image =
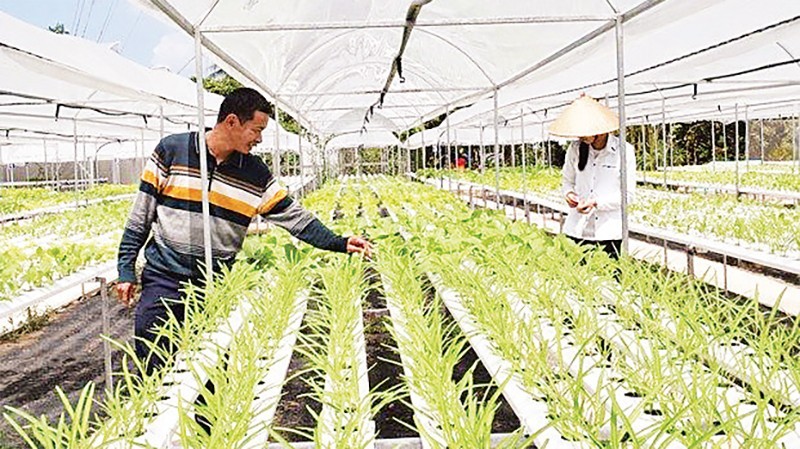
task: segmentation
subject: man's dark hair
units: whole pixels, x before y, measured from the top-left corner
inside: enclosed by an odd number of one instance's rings
[[[221,105],[218,116],[217,123],[223,122],[228,115],[232,114],[236,115],[241,123],[245,123],[253,118],[257,110],[267,114],[270,118],[274,116],[273,107],[264,96],[254,89],[244,87],[236,89],[226,96]]]

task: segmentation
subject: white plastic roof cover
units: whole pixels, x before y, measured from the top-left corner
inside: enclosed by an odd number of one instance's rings
[[[165,115],[165,132],[178,132],[187,130],[187,124],[197,123],[197,100],[195,84],[188,79],[165,71],[148,69],[124,58],[106,47],[84,39],[68,35],[59,35],[33,26],[0,12],[0,129],[1,133],[49,136],[73,136],[73,119],[77,120],[78,133],[82,138],[101,137],[109,139],[141,139],[143,131],[147,139],[160,134],[160,115]],[[209,124],[215,119],[222,97],[207,93],[204,98]]]
[[[660,110],[661,95],[691,98],[696,82],[700,98],[715,95],[727,101],[763,101],[764,95],[797,95],[794,87],[775,88],[782,81],[796,84],[798,67],[788,62],[800,54],[797,25],[800,20],[800,2],[793,0],[664,0],[512,0],[490,2],[479,0],[434,0],[422,6],[402,57],[402,77],[395,76],[379,113],[399,132],[452,108],[478,102],[474,108],[462,110],[459,126],[491,122],[492,101],[487,99],[499,88],[499,106],[505,109],[502,120],[515,118],[524,103],[544,121],[552,118],[552,112],[584,91],[600,98],[616,96],[615,16],[622,14],[628,101],[642,103],[628,115],[643,117]],[[230,72],[273,96],[315,133],[332,134],[355,131],[360,125],[335,121],[345,113],[364,114],[377,102],[400,48],[411,1],[381,0],[275,0],[147,0],[191,33],[199,27],[204,45],[219,57]],[[742,91],[745,86],[753,90],[749,95],[724,91]]]
[[[505,145],[510,144],[518,144],[523,141],[529,144],[537,143],[543,141],[542,125],[538,123],[525,123],[524,131],[518,119],[513,122],[506,122],[498,126],[498,136],[497,143]],[[490,146],[495,144],[494,125],[485,125],[481,127],[471,127],[451,128],[449,142],[454,145],[479,145]],[[425,146],[445,145],[448,141],[446,123],[424,131]],[[413,149],[422,148],[423,133],[416,133],[407,140],[406,146]]]
[[[391,132],[383,130],[372,130],[365,132],[356,132],[344,134],[335,137],[327,143],[326,148],[330,150],[336,150],[346,148],[356,148],[360,147],[371,148],[386,148],[394,146],[404,146]]]
[[[275,120],[270,119],[265,130],[262,133],[262,142],[252,151],[256,153],[265,153],[272,152],[276,150],[285,151],[289,151],[299,153],[301,149],[305,155],[313,151],[315,147],[305,138],[290,132],[281,126],[279,130]]]
[[[189,32],[199,23],[206,46],[220,56],[225,56],[242,70],[232,70],[271,92],[317,131],[322,131],[342,113],[354,110],[364,114],[377,100],[400,48],[410,2],[382,0],[333,1],[151,0],[153,4],[165,10]],[[386,96],[381,113],[394,124],[395,130],[402,130],[447,103],[453,103],[465,94],[484,91],[513,76],[534,61],[544,57],[595,28],[596,22],[439,26],[439,22],[457,19],[467,23],[497,18],[521,22],[519,18],[547,16],[601,16],[608,20],[614,13],[609,4],[625,9],[638,0],[561,0],[488,2],[475,0],[451,0],[446,2],[435,1],[423,7],[402,59],[403,84],[397,76],[392,85],[394,92]],[[343,127],[339,132],[354,131]]]
[[[0,165],[7,164],[54,162],[72,162],[75,157],[75,149],[72,141],[57,139],[52,139],[45,141],[35,141],[28,139],[17,140],[12,138],[8,141],[9,145],[3,145],[4,140],[0,138]],[[121,142],[109,141],[103,142],[95,141],[78,143],[78,161],[93,160],[107,160],[148,157],[158,141],[152,140],[143,142],[137,141],[125,141]]]
[[[732,111],[735,104],[744,105],[784,99],[800,99],[800,65],[800,2],[789,0],[768,0],[755,4],[745,0],[718,0],[682,1],[666,1],[629,21],[624,27],[624,56],[626,79],[626,108],[628,117],[634,123],[660,120],[663,97],[667,116],[695,112],[694,117],[716,118],[720,108]],[[617,92],[615,35],[611,33],[518,80],[498,94],[501,120],[519,116],[521,108],[543,120],[552,120],[558,109],[584,92],[598,98],[609,98],[609,105],[616,107]],[[491,120],[493,113],[493,99],[486,99],[469,108],[456,112],[450,120],[456,125]]]

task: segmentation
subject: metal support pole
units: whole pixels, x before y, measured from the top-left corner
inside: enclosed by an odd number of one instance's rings
[[[516,167],[516,152],[515,147],[513,143],[513,137],[510,145],[511,153],[511,167]],[[512,132],[512,137],[513,135],[513,130]]]
[[[145,137],[144,129],[142,129],[141,131],[140,129],[141,149],[141,170],[143,174],[144,170],[146,163]]]
[[[548,134],[546,144],[547,154],[548,164],[548,168],[552,168],[552,159],[551,142],[549,138],[549,132]]]
[[[421,132],[422,152],[422,165],[423,169],[427,169],[427,152],[425,142],[425,130],[424,128]],[[422,117],[421,116],[420,121],[422,121]]]
[[[160,120],[159,125],[159,138],[162,139],[165,137],[165,119],[163,109],[163,105],[159,105],[159,116]]]
[[[275,133],[274,144],[275,146],[273,156],[273,172],[275,177],[279,179],[282,175],[281,170],[281,161],[280,138],[280,131],[281,127],[279,117],[279,104],[276,96],[274,104],[275,108]]]
[[[641,139],[640,137],[642,152],[642,171],[644,180],[646,183],[646,178],[647,168],[646,164],[647,156],[646,150],[645,125],[641,123],[640,127]]]
[[[480,173],[482,174],[485,172],[486,154],[484,143],[484,128],[481,120],[479,125],[480,127],[479,131],[480,153]]]
[[[43,143],[44,161],[44,180],[46,184],[49,180],[48,162],[47,157],[47,143],[46,139],[43,139]]]
[[[711,145],[712,167],[712,171],[716,171],[716,148],[715,121],[711,119]]]
[[[354,150],[355,155],[356,171],[356,175],[359,176],[361,175],[361,147],[356,147]]]
[[[77,208],[79,203],[78,180],[78,147],[77,124],[77,120],[73,119],[73,148],[74,152],[73,167],[73,183],[75,198],[75,203]]]
[[[665,103],[665,99],[662,98],[662,134],[663,156],[662,168],[663,172],[663,186],[666,191],[667,188],[667,139],[666,126]]]
[[[428,166],[428,152],[426,148],[425,147],[425,127],[423,126],[421,131],[419,132],[423,134],[419,137],[422,139],[422,169],[424,170],[429,167]],[[423,119],[424,118],[420,117],[419,122],[424,124]]]
[[[542,158],[545,154],[545,125],[543,120],[540,124],[541,124],[541,141],[539,146],[542,151]],[[534,155],[534,161],[535,165],[539,165],[539,161],[538,160],[536,152]]]
[[[729,161],[728,160],[728,153],[727,132],[727,127],[724,121],[722,122],[723,136],[723,157],[725,162]]]
[[[800,104],[796,106],[797,112],[796,110],[796,115],[794,123],[794,127],[792,135],[792,139],[795,150],[795,169],[800,168],[800,146],[798,143],[798,137],[797,135],[798,131],[798,127],[800,124]]]
[[[619,134],[620,144],[620,169],[621,173],[620,184],[621,187],[620,196],[622,228],[622,241],[621,254],[627,254],[628,250],[628,228],[627,193],[628,185],[627,174],[628,170],[627,163],[627,157],[626,124],[625,90],[624,53],[623,30],[623,15],[618,15],[616,19],[616,37],[618,92],[618,103],[620,126]]]
[[[305,182],[305,177],[304,173],[305,169],[304,167],[303,146],[303,141],[302,136],[298,133],[298,148],[299,170],[299,174],[300,180],[301,190],[304,194],[306,185]]]
[[[525,212],[526,223],[530,224],[530,217],[528,204],[527,197],[527,178],[526,155],[525,128],[524,116],[524,112],[521,108],[520,122],[520,126],[521,132],[520,137],[522,145],[521,161],[522,165],[523,187],[523,205]]]
[[[749,172],[750,147],[750,135],[748,106],[745,104],[745,110],[744,114],[745,114],[744,122],[745,142],[745,160],[746,172]]]
[[[200,156],[201,194],[203,227],[204,260],[207,283],[212,281],[213,271],[211,240],[210,209],[209,200],[208,158],[208,152],[206,147],[205,130],[205,115],[201,36],[199,29],[195,29],[194,35],[195,41],[195,67],[198,122],[197,143]]]
[[[446,128],[447,150],[447,154],[448,168],[452,169],[454,164],[451,163],[451,146],[450,123],[450,116],[449,103],[446,107]],[[452,176],[448,176],[448,190],[452,192]]]
[[[760,150],[762,167],[764,165],[765,161],[765,153],[764,132],[764,128],[763,119],[762,117],[759,121],[760,125]]]
[[[497,87],[495,87],[493,96],[494,114],[494,143],[495,155],[495,178],[496,196],[495,200],[498,210],[500,207],[499,180],[499,169],[500,159],[498,124],[498,92]]]
[[[102,325],[103,333],[107,338],[111,338],[110,331],[110,323],[109,304],[106,279],[103,277],[99,277],[94,280],[100,283]],[[103,339],[104,366],[105,370],[105,391],[109,392],[113,392],[113,386],[111,350],[109,342],[107,339]]]
[[[674,149],[673,134],[672,132],[673,124],[671,123],[667,125],[669,130],[667,136],[669,144],[669,165],[671,169],[675,166],[674,159]]]
[[[740,159],[739,138],[739,123],[738,102],[735,106],[735,113],[734,111],[735,119],[735,183],[735,191],[738,198],[740,191],[739,157]]]
[[[797,163],[796,164],[798,149],[797,140],[796,136],[797,128],[797,118],[791,120],[791,124],[792,132],[791,130],[792,150],[792,173],[796,173]]]

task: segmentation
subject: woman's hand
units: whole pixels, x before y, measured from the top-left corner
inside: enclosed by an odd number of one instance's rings
[[[570,208],[574,208],[578,206],[580,200],[578,196],[575,192],[571,191],[567,193],[565,197],[566,201]]]
[[[587,214],[593,210],[596,206],[597,208],[597,201],[593,200],[586,200],[579,202],[577,206],[578,212],[582,213],[583,214]]]
[[[597,204],[595,200],[584,200],[579,202],[576,206],[578,212],[582,214],[586,214],[590,213],[592,209],[596,208]]]

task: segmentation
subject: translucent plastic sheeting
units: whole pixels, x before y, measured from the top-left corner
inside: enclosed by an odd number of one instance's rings
[[[59,119],[75,119],[88,122],[99,121],[110,125],[119,124],[114,137],[124,134],[137,137],[143,127],[160,128],[159,119],[166,116],[165,127],[169,131],[186,130],[186,123],[197,123],[196,109],[197,101],[195,84],[187,79],[165,71],[148,69],[124,58],[106,47],[74,36],[56,34],[33,26],[0,12],[0,119],[0,129],[7,129],[6,118],[15,115],[31,121],[34,129],[41,131],[46,125],[48,116],[55,131],[60,132],[61,127],[55,121],[57,111]],[[215,116],[222,99],[219,95],[206,94],[205,103],[208,116]],[[143,116],[149,116],[149,124],[145,125]]]
[[[456,128],[451,129],[449,142],[454,145],[483,145],[488,147],[495,144],[494,125],[484,125],[482,133],[480,127]],[[498,126],[498,143],[503,145],[516,144],[521,144],[523,136],[522,128],[510,122],[507,122]],[[426,131],[425,138],[425,146],[430,146],[438,144],[448,144],[446,125],[442,124],[438,127]],[[524,135],[524,142],[530,144],[542,142],[542,127],[539,123],[525,124]],[[406,143],[407,147],[414,149],[422,148],[422,135],[418,133],[411,136]]]
[[[305,155],[311,153],[315,147],[307,139],[299,137],[298,134],[292,133],[281,126],[279,130],[275,120],[269,120],[267,127],[262,133],[262,141],[253,151],[256,153],[270,153],[277,149],[281,151],[286,151],[299,152],[301,148],[300,139],[302,139],[302,149]],[[276,133],[278,141],[276,144]]]
[[[398,53],[410,2],[366,0],[350,1],[252,1],[236,0],[206,1],[184,0],[153,0],[155,4],[176,14],[185,24],[198,25],[208,43],[238,63],[252,83],[261,83],[310,123],[327,122],[344,110],[360,110],[362,114],[378,100],[378,92],[386,81],[393,59]],[[555,14],[563,18],[592,15],[608,19],[614,12],[606,0],[562,0],[485,2],[476,0],[431,2],[423,7],[402,59],[402,77],[396,77],[392,87],[395,92],[387,96],[382,114],[400,130],[438,106],[453,102],[466,93],[489,89],[497,83],[514,75],[537,57],[542,57],[590,31],[595,26],[593,21],[532,24],[525,20]],[[355,128],[342,126],[334,132],[350,131]],[[463,22],[457,26],[446,23],[453,20]],[[622,8],[633,2],[625,1],[618,5]],[[512,25],[500,24],[511,19]]]
[[[403,145],[390,131],[373,130],[366,132],[357,132],[339,135],[328,142],[326,146],[327,150],[336,150],[346,148],[356,148],[360,147],[371,148],[385,148],[394,146],[398,146],[402,147]]]
[[[662,97],[668,101],[705,100],[726,106],[759,102],[788,92],[779,92],[782,85],[797,94],[798,65],[792,61],[800,56],[800,3],[792,0],[771,0],[760,2],[756,8],[747,0],[702,0],[693,2],[666,1],[624,24],[624,39],[627,107],[634,103],[651,112],[660,111]],[[583,92],[598,98],[608,97],[615,103],[617,88],[615,34],[610,31],[501,90],[498,100],[501,116],[514,115],[523,103],[536,111],[553,113]],[[494,102],[486,99],[455,113],[451,119],[457,126],[492,119]],[[633,109],[628,115],[635,116]]]
[[[70,139],[77,135],[79,141],[90,140],[131,140],[152,139],[160,137],[160,133],[157,122],[152,128],[125,126],[112,123],[102,123],[94,121],[78,121],[74,125],[72,119],[62,119],[56,120],[52,118],[9,115],[0,112],[0,136],[17,136],[39,137],[43,138],[58,137]],[[185,132],[186,128],[184,125],[181,132]]]
[[[692,98],[697,82],[699,96],[734,101],[730,94],[744,89],[723,81],[748,82],[749,95],[738,95],[735,101],[758,101],[776,83],[795,81],[797,66],[785,63],[799,53],[797,24],[800,20],[800,3],[795,0],[765,0],[756,7],[749,0],[565,0],[487,2],[475,0],[433,1],[423,6],[402,57],[402,72],[395,77],[380,113],[399,132],[457,107],[477,102],[473,107],[456,112],[454,128],[493,122],[493,94],[497,88],[502,121],[517,116],[523,103],[544,122],[581,93],[613,100],[617,93],[616,14],[623,23],[627,100],[654,103],[652,110],[659,108],[662,96]],[[240,75],[279,98],[317,133],[334,134],[360,129],[360,123],[335,120],[348,111],[364,114],[377,101],[400,45],[409,3],[372,0],[348,1],[150,0],[191,32],[199,27],[207,47],[237,66]]]
[[[0,139],[0,164],[16,163],[69,162],[74,161],[74,143],[66,141],[24,141],[16,140],[5,146]],[[78,160],[102,160],[125,159],[143,157],[149,157],[156,145],[158,140],[144,141],[143,148],[141,142],[132,141],[124,142],[83,142],[78,144]]]

